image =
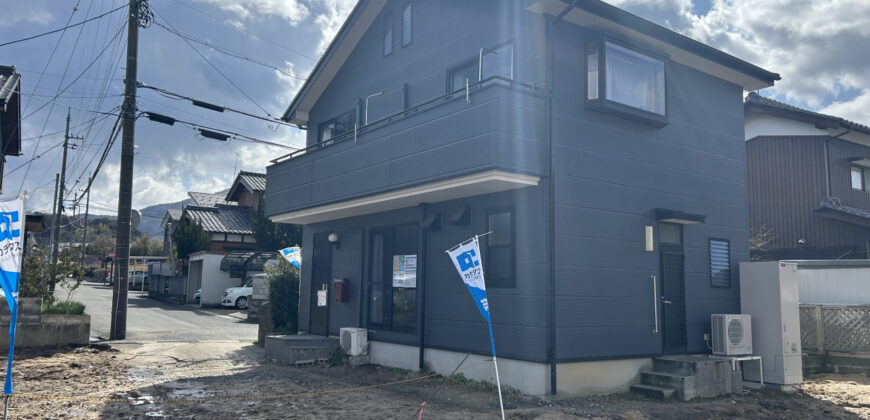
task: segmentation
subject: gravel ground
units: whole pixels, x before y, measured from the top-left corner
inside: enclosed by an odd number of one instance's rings
[[[9,418],[177,418],[200,419],[245,418],[418,418],[421,403],[426,402],[422,418],[442,418],[457,419],[498,418],[497,396],[491,387],[456,378],[446,381],[440,377],[382,367],[314,366],[299,368],[264,361],[262,349],[249,344],[236,342],[149,342],[103,344],[57,351],[18,351],[14,370],[15,390],[20,397],[10,401]],[[823,375],[807,378],[802,391],[787,394],[773,391],[747,391],[740,395],[687,402],[659,402],[628,394],[549,400],[512,393],[506,394],[507,417],[519,419],[609,418],[621,419],[750,418],[791,419],[795,418],[870,419],[870,379],[861,375]],[[82,397],[78,399],[33,398],[26,395]],[[401,382],[392,386],[371,387],[389,382]]]

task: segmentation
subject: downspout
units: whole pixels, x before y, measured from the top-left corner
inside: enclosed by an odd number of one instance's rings
[[[425,347],[425,328],[426,322],[425,313],[425,305],[426,299],[425,290],[427,277],[425,276],[427,264],[426,258],[427,252],[427,233],[428,229],[421,224],[419,252],[417,264],[418,274],[417,284],[418,300],[420,325],[419,330],[419,370],[425,369],[424,349]],[[422,216],[421,220],[425,221],[428,216],[428,209],[429,205],[423,202],[420,206],[422,210]]]
[[[576,0],[549,22],[546,41],[547,56],[546,61],[547,110],[548,120],[547,130],[548,148],[548,174],[549,178],[548,189],[549,198],[548,202],[549,206],[548,246],[549,260],[549,300],[548,304],[549,336],[548,357],[550,364],[550,395],[556,395],[557,391],[556,333],[556,313],[555,309],[556,299],[555,289],[556,285],[555,270],[555,234],[556,230],[555,221],[555,182],[554,157],[555,149],[553,143],[553,128],[554,124],[553,111],[553,104],[554,54],[554,35],[555,25],[575,7]]]

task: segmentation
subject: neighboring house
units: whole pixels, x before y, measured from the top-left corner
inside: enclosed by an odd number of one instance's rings
[[[226,196],[224,194],[216,193],[206,193],[189,191],[188,194],[192,201],[192,205],[202,207],[214,207],[218,204],[229,205],[236,205],[236,202],[226,200]]]
[[[502,383],[533,394],[626,391],[656,355],[708,352],[703,336],[710,332],[710,313],[740,313],[737,262],[749,260],[746,164],[742,92],[771,86],[779,76],[600,1],[360,1],[287,109],[283,119],[307,128],[307,149],[277,159],[267,168],[266,213],[274,222],[304,224],[299,329],[310,334],[337,335],[341,327],[368,328],[372,362],[411,369],[452,370],[468,352],[483,356],[490,354],[488,329],[445,251],[472,236],[492,232],[480,241]],[[346,280],[350,299],[335,301],[333,279]],[[490,365],[465,374],[475,378],[490,378]],[[652,252],[645,251],[647,226],[653,229]],[[326,306],[318,306],[316,291],[327,290]],[[394,268],[402,257],[417,264]]]
[[[225,198],[229,202],[236,202],[241,206],[246,206],[251,208],[255,213],[258,209],[260,200],[266,188],[266,175],[252,172],[240,171],[233,183]]]
[[[753,252],[753,257],[761,259],[817,259],[870,258],[870,127],[851,121],[802,109],[751,93],[746,98],[744,107],[749,191],[750,222],[754,233],[766,236],[765,246]]]
[[[218,204],[213,207],[205,207],[190,205],[186,206],[182,214],[179,226],[184,223],[199,223],[209,236],[211,242],[208,251],[215,252],[224,252],[236,250],[256,249],[256,242],[253,236],[253,228],[250,208],[234,205]]]
[[[181,218],[182,210],[174,209],[168,209],[161,222],[161,226],[164,230],[163,247],[163,256],[169,256],[172,252],[172,234],[176,225]]]
[[[0,65],[0,192],[2,192],[3,184],[3,175],[5,171],[5,166],[6,156],[19,156],[21,152],[20,121],[20,75],[16,73],[14,67]]]

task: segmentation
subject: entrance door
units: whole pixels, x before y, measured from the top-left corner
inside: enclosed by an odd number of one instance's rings
[[[685,292],[684,252],[682,241],[682,225],[661,223],[660,228],[660,241],[662,286],[661,299],[663,322],[663,353],[668,354],[684,354],[687,350],[687,338]]]
[[[326,301],[327,305],[329,301],[328,297],[331,272],[331,262],[332,246],[328,239],[328,233],[314,234],[313,260],[312,263],[311,290],[310,324],[309,333],[315,335],[327,335],[328,327],[328,306],[322,306],[318,306],[318,291],[324,291],[327,295]]]

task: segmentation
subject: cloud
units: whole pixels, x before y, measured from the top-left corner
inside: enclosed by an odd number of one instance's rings
[[[836,101],[830,105],[823,108],[819,111],[825,114],[837,116],[865,125],[870,125],[870,88],[867,88],[854,98],[847,101]]]
[[[322,53],[329,45],[357,2],[356,0],[325,0],[320,3],[324,9],[316,15],[314,22],[319,28],[321,32],[321,38],[317,47],[317,52]]]
[[[226,11],[237,15],[240,19],[247,20],[255,20],[267,16],[276,16],[285,20],[289,23],[294,26],[305,19],[309,15],[309,11],[307,7],[299,1],[295,0],[195,0],[199,2],[212,4]]]
[[[43,25],[50,23],[54,20],[54,16],[50,10],[57,10],[54,4],[49,5],[45,0],[37,0],[35,1],[14,1],[4,2],[3,8],[3,12],[0,16],[0,26],[10,26],[19,23],[33,23]]]
[[[752,0],[714,0],[708,12],[702,15],[693,14],[694,5],[691,0],[670,0],[655,3],[637,0],[611,0],[610,2],[662,24],[670,23],[674,30],[762,67],[781,74],[782,80],[763,93],[802,106],[817,109],[833,102],[844,101],[844,97],[867,89],[866,69],[870,66],[870,54],[861,53],[870,40],[870,11],[865,0],[833,0],[822,2],[810,2],[803,0],[756,1]],[[846,105],[841,105],[836,109],[846,109]]]

